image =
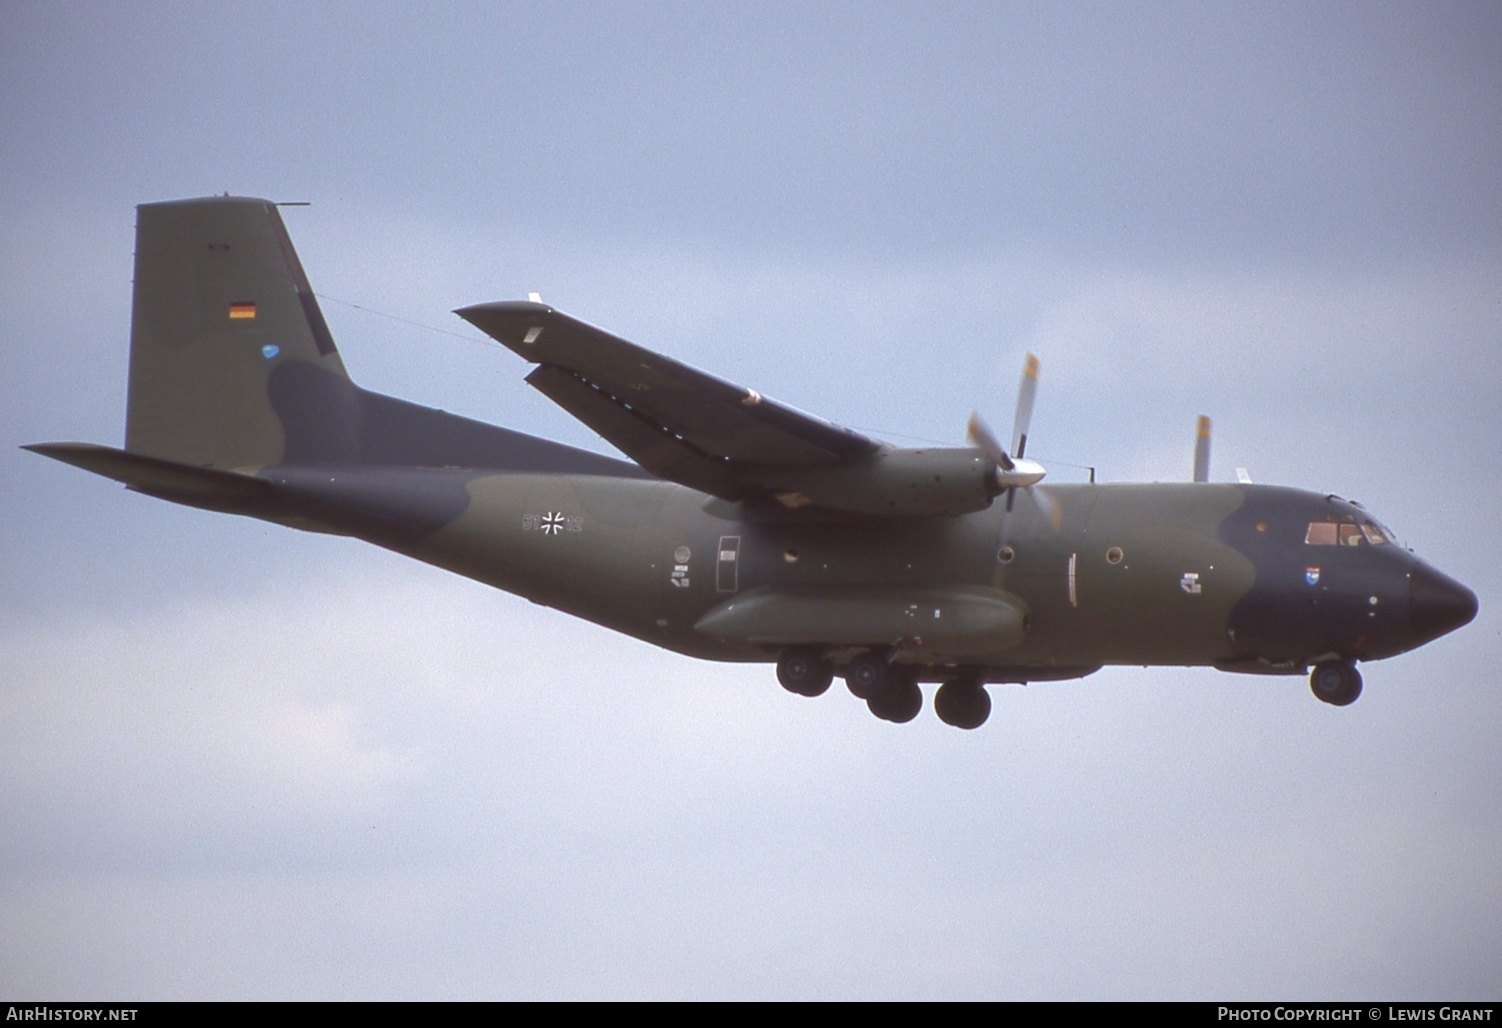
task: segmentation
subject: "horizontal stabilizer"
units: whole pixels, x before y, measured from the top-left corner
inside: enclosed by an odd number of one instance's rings
[[[275,501],[273,487],[265,481],[239,473],[192,466],[103,446],[85,443],[26,444],[23,448],[125,484],[128,488],[163,499],[212,510],[268,516]]]

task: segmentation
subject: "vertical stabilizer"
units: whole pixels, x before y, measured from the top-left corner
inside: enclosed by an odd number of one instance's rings
[[[287,431],[272,402],[271,378],[294,371],[347,381],[343,365],[275,204],[259,199],[224,197],[140,205],[138,215],[126,439],[127,451],[185,464],[226,470],[280,464],[288,451]],[[350,430],[337,404],[320,413],[311,411],[298,431],[340,435]]]

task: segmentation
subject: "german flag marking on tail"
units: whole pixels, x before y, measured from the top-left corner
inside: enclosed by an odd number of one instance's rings
[[[230,304],[228,314],[230,320],[253,320],[256,316],[256,306],[254,302],[235,302]]]

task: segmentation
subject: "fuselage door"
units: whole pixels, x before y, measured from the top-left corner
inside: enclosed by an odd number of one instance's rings
[[[735,592],[738,588],[738,562],[741,540],[741,536],[720,536],[717,555],[717,591],[723,593]]]

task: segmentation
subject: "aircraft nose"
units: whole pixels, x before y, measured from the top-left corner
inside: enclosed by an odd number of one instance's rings
[[[1478,609],[1477,597],[1469,588],[1420,561],[1412,570],[1409,585],[1409,607],[1410,629],[1419,644],[1435,639],[1468,623],[1475,617]]]

